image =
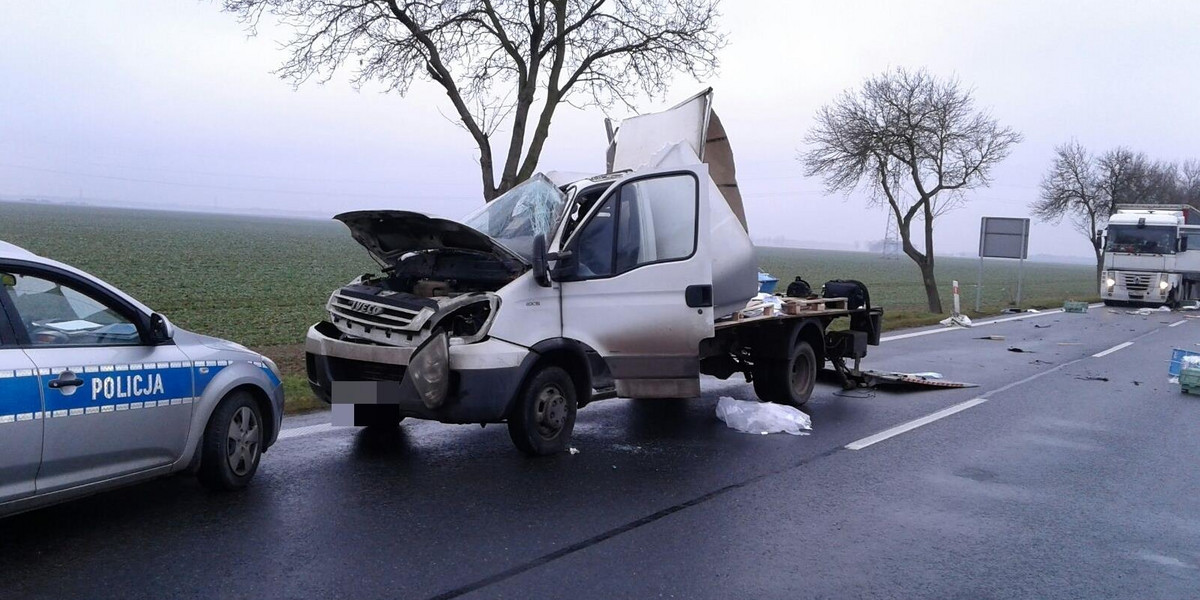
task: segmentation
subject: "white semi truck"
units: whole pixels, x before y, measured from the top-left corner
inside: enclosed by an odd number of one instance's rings
[[[393,427],[406,416],[450,423],[506,423],[514,445],[530,455],[559,453],[569,445],[577,408],[604,397],[686,398],[699,396],[701,373],[724,378],[742,372],[763,400],[800,406],[810,398],[819,368],[830,361],[845,382],[863,374],[857,368],[869,344],[878,344],[883,310],[871,307],[866,288],[854,281],[829,284],[848,300],[794,314],[771,313],[747,317],[744,310],[758,291],[756,255],[745,226],[729,145],[707,90],[668,111],[629,119],[609,131],[608,173],[593,175],[537,175],[458,222],[405,211],[359,211],[336,216],[381,265],[382,273],[361,277],[331,294],[326,319],[310,328],[306,341],[308,379],[317,396],[332,404],[334,424]],[[848,318],[848,330],[830,331],[831,321]]]
[[[1118,205],[1116,213],[1111,216],[1104,235],[1104,268],[1101,275],[1100,292],[1102,300],[1109,305],[1124,304],[1177,306],[1182,302],[1200,299],[1200,213],[1188,205],[1133,205]]]

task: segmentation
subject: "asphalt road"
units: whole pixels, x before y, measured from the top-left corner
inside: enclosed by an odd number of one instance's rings
[[[533,461],[514,451],[503,426],[457,426],[407,421],[391,436],[321,426],[325,414],[287,420],[285,438],[267,454],[255,483],[243,493],[209,494],[188,477],[174,477],[0,520],[0,598],[300,598],[645,598],[950,597],[977,598],[1180,598],[1200,596],[1200,400],[1167,383],[1167,362],[1173,347],[1194,348],[1200,340],[1200,323],[1177,313],[1141,317],[1095,309],[1085,315],[1049,314],[962,330],[891,339],[871,350],[870,367],[903,371],[936,371],[979,388],[912,392],[848,392],[821,384],[808,408],[815,428],[811,436],[751,436],[730,430],[713,415],[718,396],[754,397],[741,379],[706,381],[703,399],[673,402],[600,401],[579,412],[574,453]],[[891,429],[930,415],[943,417],[905,431]],[[1002,342],[975,338],[1003,334]]]

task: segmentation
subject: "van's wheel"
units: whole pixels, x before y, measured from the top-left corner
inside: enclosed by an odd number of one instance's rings
[[[546,366],[534,372],[516,400],[507,420],[509,434],[515,446],[524,453],[535,456],[550,455],[564,451],[570,442],[577,411],[577,401],[573,382],[569,374],[560,367]]]
[[[810,398],[815,385],[817,373],[816,355],[810,344],[805,341],[798,341],[788,359],[761,359],[755,366],[753,373],[753,381],[756,394],[760,399],[769,402],[799,407],[803,406]]]
[[[201,464],[197,476],[203,486],[216,490],[231,490],[245,487],[253,477],[259,465],[265,434],[263,419],[258,406],[253,397],[246,391],[237,391],[224,398],[213,413],[206,428],[201,448]]]

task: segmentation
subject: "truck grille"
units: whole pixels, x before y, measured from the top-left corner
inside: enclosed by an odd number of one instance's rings
[[[331,298],[328,307],[331,316],[335,322],[340,319],[367,328],[377,328],[385,330],[411,332],[417,330],[428,316],[421,314],[431,312],[426,309],[415,310],[398,307],[335,293]]]
[[[1123,277],[1124,286],[1129,292],[1142,293],[1146,292],[1150,288],[1151,279],[1150,275],[1124,274]]]

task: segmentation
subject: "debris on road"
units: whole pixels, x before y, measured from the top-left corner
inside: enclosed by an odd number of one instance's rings
[[[1095,381],[1108,382],[1109,378],[1101,376],[1095,376],[1089,375],[1087,376],[1076,376],[1075,379],[1085,381]]]
[[[574,447],[570,447],[568,452],[572,455],[576,455],[580,453],[578,449]]]
[[[976,338],[976,339],[983,340],[1002,341],[1006,339],[1006,337],[1002,335],[990,335],[986,336]]]
[[[1151,308],[1145,307],[1132,311],[1126,311],[1126,314],[1138,316],[1150,316],[1156,312],[1171,312],[1170,308],[1166,306],[1161,306],[1157,308]]]
[[[915,373],[909,374],[914,377],[918,377],[930,379],[942,379],[943,375],[939,373],[935,372],[924,372],[920,373]]]
[[[783,432],[793,435],[807,435],[811,428],[811,420],[809,416],[794,407],[762,402],[737,400],[731,397],[721,396],[716,409],[716,416],[731,428],[746,433],[765,435],[771,433]]]
[[[1040,359],[1036,359],[1032,361],[1028,364],[1035,365],[1052,365],[1055,363],[1047,361],[1045,361]]]
[[[1010,352],[1019,353],[1032,353],[1034,352],[1023,349],[1019,347],[1014,346],[1008,348],[1009,353]]]
[[[973,325],[971,320],[967,315],[957,314],[941,321],[940,324],[949,327],[958,327],[969,328]]]
[[[1034,324],[1034,328],[1048,328],[1052,326],[1051,324]]]
[[[1087,302],[1071,301],[1065,301],[1062,309],[1064,313],[1086,313],[1089,306]]]
[[[1195,368],[1200,367],[1200,352],[1198,352],[1175,348],[1172,353],[1168,368],[1168,374],[1172,376],[1178,376],[1183,368]]]
[[[938,378],[922,377],[929,374],[890,372],[864,371],[863,375],[868,384],[864,387],[872,387],[892,385],[897,386],[919,386],[949,388],[969,388],[978,387],[978,384],[961,382],[947,381]]]

